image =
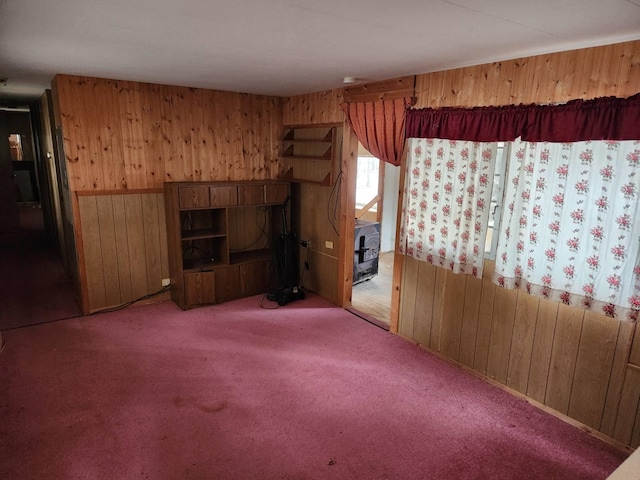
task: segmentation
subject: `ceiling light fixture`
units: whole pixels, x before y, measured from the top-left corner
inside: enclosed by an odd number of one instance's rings
[[[343,84],[352,84],[356,83],[356,77],[346,76],[343,80]]]

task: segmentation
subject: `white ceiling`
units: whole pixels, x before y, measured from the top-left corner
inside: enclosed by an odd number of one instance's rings
[[[22,101],[38,97],[57,73],[73,74],[282,96],[320,91],[342,86],[343,77],[352,76],[363,82],[539,54],[640,39],[640,0],[91,0],[0,0],[0,77],[8,77],[8,84],[0,89],[0,102]]]

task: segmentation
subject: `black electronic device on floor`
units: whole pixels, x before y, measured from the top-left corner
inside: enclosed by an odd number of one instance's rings
[[[378,274],[378,261],[380,245],[380,222],[368,222],[357,219],[355,225],[353,276],[353,286],[366,280],[370,280]]]
[[[275,259],[279,285],[275,291],[267,294],[267,300],[276,301],[281,307],[292,301],[304,299],[306,295],[299,284],[299,280],[297,256],[297,243],[295,235],[289,231],[287,220],[287,206],[290,200],[288,196],[282,207],[282,233],[276,238]]]

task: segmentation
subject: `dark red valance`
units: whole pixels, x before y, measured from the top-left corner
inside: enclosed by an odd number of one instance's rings
[[[526,141],[570,142],[590,140],[640,140],[640,93],[628,98],[604,97],[591,100],[574,100],[562,105],[528,105],[493,107],[424,109],[408,110],[406,121],[406,136],[414,138],[436,138],[487,142],[492,141],[511,141],[518,137]]]

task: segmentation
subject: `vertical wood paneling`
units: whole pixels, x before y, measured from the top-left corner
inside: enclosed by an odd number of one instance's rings
[[[310,269],[305,273],[304,280],[304,287],[309,289],[328,299],[329,301],[338,304],[338,285],[336,281],[329,282],[325,279],[336,279],[338,274],[338,258],[330,257],[313,250],[309,250],[309,259]]]
[[[76,76],[57,75],[53,83],[55,103],[63,133],[70,190],[76,192],[115,193],[135,190],[157,195],[165,180],[246,180],[277,177],[281,172],[278,158],[282,119],[282,102],[281,98]],[[160,279],[169,277],[163,212],[157,201],[134,196],[111,200],[113,230],[106,216],[101,228],[93,216],[83,220],[89,200],[83,200],[84,210],[77,215],[87,226],[86,237],[91,240],[85,243],[77,239],[80,269],[88,275],[81,292],[91,292],[92,297],[81,301],[93,310],[111,304],[118,296],[124,302],[160,289]],[[92,239],[99,233],[108,247],[118,251],[117,259],[103,264],[97,263],[97,244]],[[102,208],[109,208],[107,197],[100,199]],[[118,229],[122,221],[130,225],[130,230]],[[85,257],[90,263],[82,264]]]
[[[144,224],[142,201],[141,194],[125,195],[124,201],[125,211],[125,216],[127,224],[127,244],[129,256],[132,285],[132,293],[135,298],[139,298],[145,295],[151,291],[148,284],[147,267],[145,259],[145,247]]]
[[[620,324],[620,320],[608,318],[592,312],[585,312],[581,336],[577,354],[576,365],[568,412],[569,416],[587,425],[597,429],[601,423],[617,340]]]
[[[640,92],[640,41],[622,43],[517,59],[418,75],[416,79],[416,108],[452,106],[484,106],[514,104],[563,102],[578,98],[586,99],[607,96],[627,97]]]
[[[447,275],[447,271],[441,268],[436,268],[436,280],[433,297],[433,319],[431,325],[430,346],[433,350],[440,351],[441,347],[441,331],[443,319],[445,286]],[[421,286],[417,286],[419,292],[421,290]]]
[[[135,298],[132,287],[131,264],[128,245],[128,233],[127,228],[123,228],[127,223],[125,207],[125,195],[106,196],[111,199],[113,211],[115,228],[115,244],[117,255],[115,258],[118,267],[119,283],[121,296],[120,303],[130,301]],[[100,305],[95,305],[94,308],[102,307]]]
[[[545,404],[562,413],[567,414],[573,381],[577,355],[584,316],[584,311],[564,305],[559,306],[550,367]]]
[[[104,305],[106,301],[105,287],[103,271],[103,262],[100,233],[98,211],[96,199],[91,197],[82,197],[78,199],[79,214],[82,218],[81,226],[85,257],[84,266],[86,277],[86,286],[89,293],[88,301],[92,304]]]
[[[640,402],[640,367],[629,364],[626,369],[622,392],[621,393],[620,404],[613,437],[617,440],[625,444],[630,444],[634,433],[634,429],[639,427],[635,425]]]
[[[166,231],[166,222],[164,200],[164,194],[155,194],[155,200],[158,206],[157,210],[158,220],[158,228],[160,248],[160,262],[162,279],[166,279],[170,278],[170,274],[168,256],[168,251]]]
[[[635,330],[635,334],[634,334],[632,347],[629,356],[629,363],[633,364],[640,367],[640,329],[636,326]]]
[[[540,402],[544,403],[549,372],[557,315],[559,304],[545,299],[539,299],[538,310],[529,371],[529,376],[527,388],[527,395]]]
[[[283,111],[283,124],[288,125],[306,125],[328,123],[342,123],[344,119],[344,114],[340,106],[343,101],[343,88],[309,94],[288,97],[284,100]]]
[[[462,325],[464,309],[464,303],[467,275],[457,275],[447,270],[446,282],[444,292],[443,309],[440,334],[440,352],[457,361],[459,356]]]
[[[494,271],[495,261],[485,261],[483,272],[483,277],[478,316],[478,327],[474,357],[474,370],[486,375],[487,367],[493,315],[494,298],[496,287],[491,280]]]
[[[475,353],[475,349],[478,331],[479,313],[483,280],[469,276],[466,278],[466,287],[464,301],[464,309],[462,323],[460,342],[460,352],[458,361],[469,368],[473,368]]]
[[[491,329],[487,367],[487,376],[501,383],[506,384],[509,362],[509,355],[511,350],[512,336],[518,294],[518,290],[509,290],[502,288],[497,288],[494,295],[493,318]]]
[[[539,299],[523,292],[519,292],[516,309],[513,333],[513,337],[509,359],[508,375],[506,385],[519,392],[526,394],[527,390],[537,317],[538,311]]]
[[[424,262],[417,262],[418,266],[418,276],[414,285],[420,285],[420,294],[414,291],[415,305],[415,311],[421,313],[421,318],[414,322],[413,329],[413,337],[419,344],[428,346],[430,343],[431,331],[431,327],[434,321],[434,294],[436,283],[437,268],[431,264]],[[411,280],[407,284],[411,285]]]
[[[278,177],[279,172],[278,144],[282,123],[282,102],[281,98],[246,94],[63,75],[57,75],[54,84],[61,114],[72,191],[105,191],[161,188],[165,180],[246,180]]]
[[[156,292],[162,288],[161,282],[162,276],[160,237],[166,233],[159,230],[158,219],[160,209],[155,194],[141,195],[142,217],[142,221],[144,236],[144,249],[146,262],[147,286],[147,291]]]
[[[631,439],[629,443],[632,448],[637,449],[640,445],[640,407],[639,405],[636,415],[634,423],[634,427],[632,432]]]
[[[636,325],[628,322],[623,322],[619,324],[619,329],[609,384],[607,390],[605,405],[603,411],[602,420],[599,431],[613,438],[615,426],[627,364],[627,360],[631,346],[634,328],[637,332]]]
[[[146,194],[79,196],[78,202],[83,219],[83,236],[86,242],[84,250],[87,269],[89,304],[89,311],[95,311],[129,302],[149,294],[158,292],[161,288],[161,279],[169,278],[163,195],[152,193]]]
[[[116,305],[121,303],[121,294],[120,289],[118,264],[113,260],[117,258],[117,252],[115,234],[115,230],[112,199],[107,196],[94,197],[97,205],[97,213],[99,226],[100,246],[100,254],[103,260],[103,274],[105,285],[105,304],[110,305]]]
[[[401,335],[409,338],[413,338],[418,341],[414,336],[414,325],[416,322],[416,315],[419,314],[418,322],[423,324],[430,323],[425,317],[428,313],[416,309],[416,300],[418,297],[417,292],[419,268],[419,262],[411,257],[405,256],[403,270],[403,285],[407,285],[407,289],[403,289],[400,310],[400,319],[398,331]],[[427,290],[426,295],[433,295],[432,290]]]

